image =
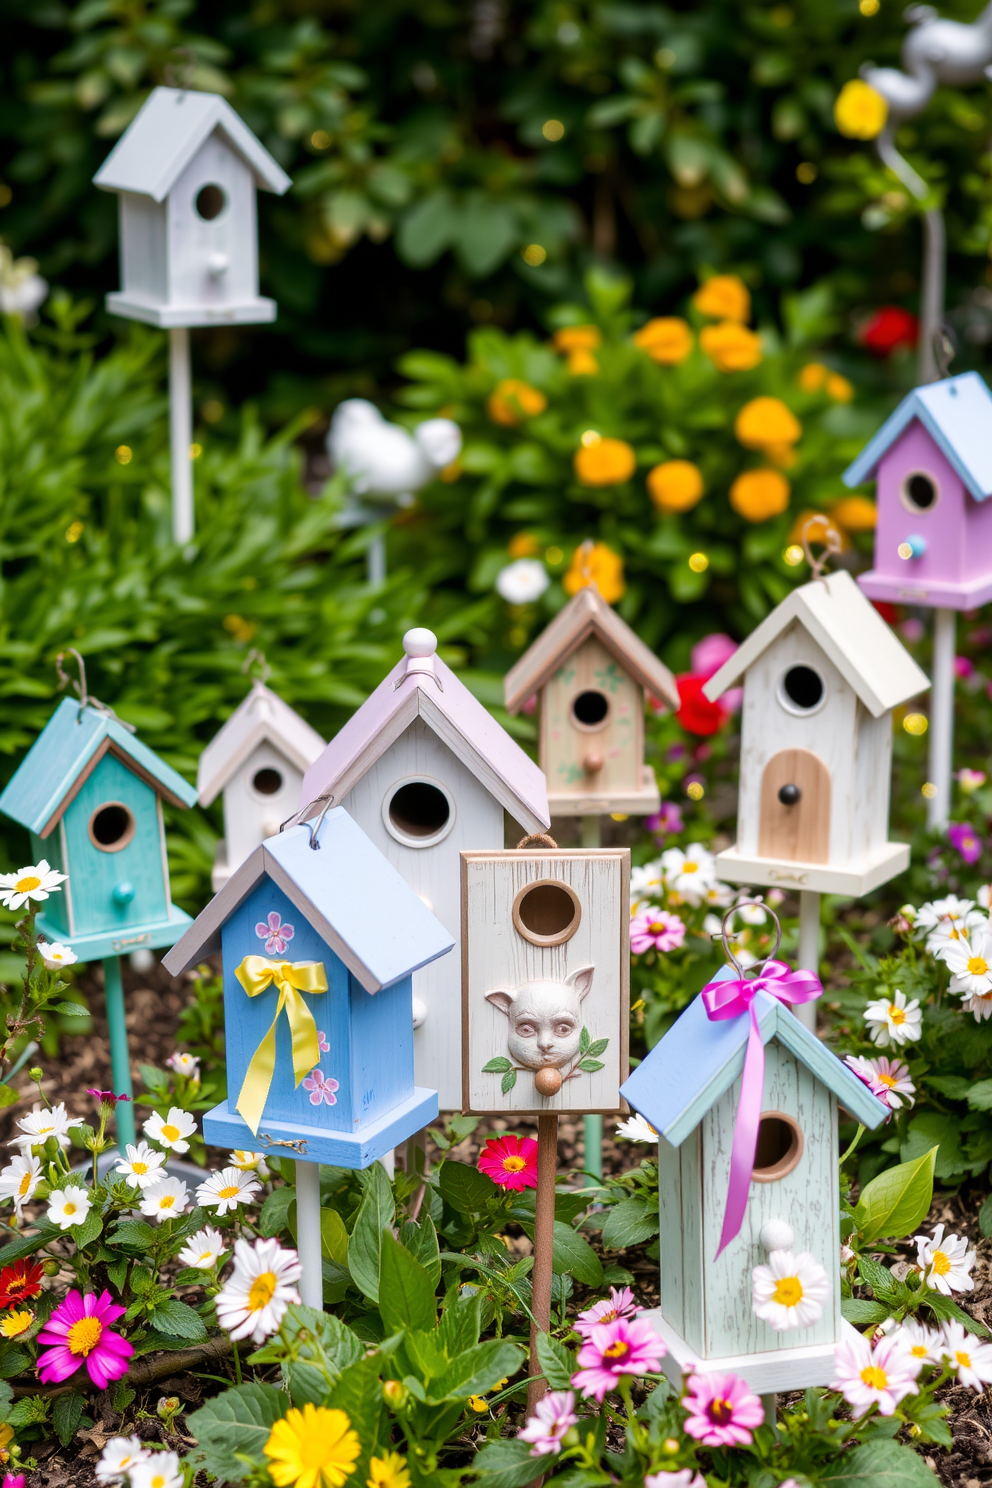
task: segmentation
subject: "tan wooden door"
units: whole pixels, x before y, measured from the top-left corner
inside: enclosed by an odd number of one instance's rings
[[[762,779],[758,856],[825,864],[829,858],[831,783],[829,771],[821,759],[811,751],[799,748],[781,750],[768,761]],[[780,798],[780,792],[787,786],[795,787],[800,795],[789,805],[789,797],[794,792],[786,792],[786,802]]]

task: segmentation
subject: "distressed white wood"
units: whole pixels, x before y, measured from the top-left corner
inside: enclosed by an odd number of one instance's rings
[[[697,1350],[684,1339],[658,1309],[651,1309],[638,1314],[650,1322],[667,1346],[668,1352],[661,1362],[661,1370],[678,1390],[684,1378],[692,1374],[733,1374],[743,1379],[754,1393],[762,1394],[829,1385],[834,1377],[834,1345],[789,1346],[766,1353],[735,1355],[709,1359],[700,1358]]]
[[[682,1194],[692,1194],[692,1188],[683,1184],[681,1172],[682,1154],[694,1139],[689,1139],[679,1149],[659,1136],[658,1151],[660,1299],[662,1311],[673,1328],[680,1333],[686,1332],[684,1289],[685,1275],[684,1232]]]
[[[716,860],[720,877],[731,882],[760,886],[774,886],[859,897],[901,873],[909,866],[910,852],[908,844],[890,842],[885,844],[866,860],[840,868],[797,862],[777,862],[739,852],[735,847],[718,854]]]
[[[293,815],[298,803],[303,776],[279,749],[268,743],[261,743],[222,789],[225,836],[213,868],[212,885],[216,892],[232,873],[265,839],[278,833],[281,824]],[[280,790],[269,795],[260,794],[253,785],[254,777],[264,768],[277,770],[284,780]]]
[[[206,140],[175,182],[167,198],[169,297],[170,304],[222,311],[227,307],[248,304],[257,297],[258,278],[256,198],[253,173],[217,131]],[[228,200],[221,214],[206,221],[196,211],[195,202],[200,189],[208,185],[220,186]],[[219,254],[228,262],[222,273],[211,272]]]
[[[165,204],[136,193],[122,192],[119,198],[120,249],[122,262],[127,265],[126,281],[135,295],[152,302],[164,302],[168,294],[167,225]]]

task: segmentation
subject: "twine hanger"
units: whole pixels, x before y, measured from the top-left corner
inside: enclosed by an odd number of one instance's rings
[[[535,849],[543,848],[558,851],[559,846],[556,840],[548,833],[534,833],[525,835],[516,845],[516,850]]]
[[[739,979],[748,979],[748,971],[742,966],[730,945],[731,937],[728,933],[728,925],[740,908],[748,905],[759,907],[771,916],[776,928],[776,937],[774,946],[763,962],[757,963],[749,969],[752,978],[759,977],[776,957],[781,944],[782,934],[781,922],[773,909],[761,899],[743,898],[727,910],[722,921],[720,935],[712,938],[720,939],[727,959],[737,973]]]
[[[957,352],[957,343],[955,335],[951,328],[945,323],[941,323],[933,332],[933,349],[934,357],[941,379],[947,378],[950,374],[950,366]]]
[[[88,707],[117,723],[131,733],[136,733],[136,726],[121,719],[111,707],[88,693],[85,664],[81,655],[76,649],[70,647],[58,653],[56,659],[56,668],[60,691],[69,685],[75,691],[79,699],[80,707],[76,722],[81,723],[84,709]],[[79,680],[71,678],[61,665],[65,656],[73,657],[78,665]]]
[[[839,554],[842,550],[842,540],[839,530],[824,513],[816,513],[807,518],[802,527],[800,538],[804,554],[814,579],[826,583],[826,577],[823,571],[824,566],[830,557]],[[814,558],[811,547],[813,524],[823,524],[823,547],[819,556]]]
[[[251,648],[246,656],[241,668],[242,673],[250,678],[253,683],[266,684],[271,676],[271,668],[267,662],[264,652],[258,648]]]

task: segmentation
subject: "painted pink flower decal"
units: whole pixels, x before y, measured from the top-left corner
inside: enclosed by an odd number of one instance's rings
[[[310,1103],[315,1106],[319,1106],[322,1102],[332,1105],[336,1104],[336,1097],[335,1093],[339,1088],[339,1083],[334,1077],[325,1077],[320,1068],[316,1066],[302,1082],[303,1088],[309,1092]]]
[[[329,1043],[324,1032],[318,1031],[317,1035],[318,1041],[318,1047],[321,1052],[328,1052],[330,1048]]]
[[[270,954],[282,954],[286,951],[288,943],[296,935],[293,924],[283,923],[278,912],[273,911],[269,913],[265,922],[258,922],[255,927],[256,936],[265,941],[265,951]]]

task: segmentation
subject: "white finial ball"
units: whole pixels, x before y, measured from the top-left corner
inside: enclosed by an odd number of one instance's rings
[[[794,1242],[794,1232],[792,1228],[786,1221],[779,1219],[771,1219],[765,1223],[760,1232],[760,1240],[765,1249],[770,1252],[774,1250],[790,1250]]]
[[[432,631],[423,627],[417,627],[406,632],[403,638],[403,645],[406,656],[414,658],[421,658],[433,655],[437,648],[437,637]]]

